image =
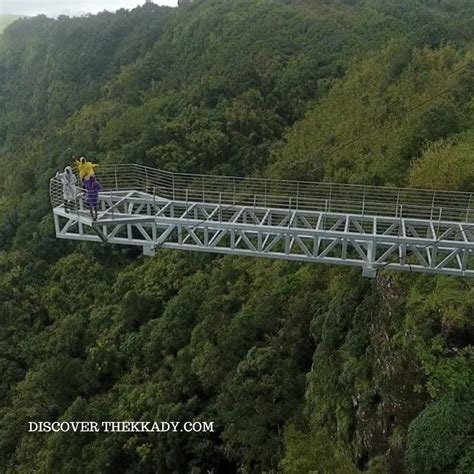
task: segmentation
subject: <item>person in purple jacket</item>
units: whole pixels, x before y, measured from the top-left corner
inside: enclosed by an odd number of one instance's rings
[[[84,184],[86,191],[86,201],[90,209],[91,216],[94,221],[97,220],[98,213],[99,193],[102,189],[101,185],[95,176],[90,176],[89,179],[85,180]]]

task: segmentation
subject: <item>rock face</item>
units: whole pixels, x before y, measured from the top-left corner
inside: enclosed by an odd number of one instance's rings
[[[406,435],[409,424],[424,407],[426,403],[426,396],[416,391],[415,386],[422,383],[423,374],[413,360],[405,356],[398,345],[398,336],[402,329],[406,311],[404,303],[407,289],[400,281],[388,275],[380,274],[376,280],[374,312],[372,316],[368,334],[372,357],[371,374],[373,383],[371,396],[367,394],[357,407],[354,428],[354,447],[358,462],[358,467],[365,468],[368,460],[380,456],[385,457],[391,473],[404,472],[403,459]]]

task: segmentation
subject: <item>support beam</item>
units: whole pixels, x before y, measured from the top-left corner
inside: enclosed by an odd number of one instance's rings
[[[386,269],[474,277],[474,224],[413,218],[353,214],[299,209],[269,208],[258,206],[256,197],[252,206],[226,205],[220,203],[183,201],[166,199],[145,193],[128,191],[115,194],[109,192],[100,197],[105,212],[100,213],[99,220],[93,223],[88,212],[80,209],[72,213],[66,213],[63,206],[54,207],[54,224],[58,238],[96,242],[105,241],[112,244],[141,246],[145,255],[154,255],[157,248],[177,249],[308,262],[336,264],[361,268],[365,277],[374,278],[380,268]]]

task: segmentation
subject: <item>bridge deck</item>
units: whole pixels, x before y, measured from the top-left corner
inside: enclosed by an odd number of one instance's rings
[[[166,248],[346,265],[361,267],[365,276],[373,277],[379,268],[474,277],[474,211],[470,194],[427,191],[389,189],[390,199],[382,193],[382,188],[288,182],[169,174],[142,167],[123,168],[119,167],[103,167],[97,176],[105,188],[100,195],[98,221],[93,221],[85,204],[83,191],[79,189],[73,207],[67,213],[62,198],[62,186],[55,177],[51,182],[51,194],[57,237],[62,238],[141,246],[147,255],[153,255],[158,248]]]

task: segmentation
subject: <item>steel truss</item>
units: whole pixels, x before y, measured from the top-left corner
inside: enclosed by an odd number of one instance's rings
[[[290,209],[165,199],[149,193],[135,190],[121,190],[101,194],[99,218],[94,223],[81,202],[74,212],[67,212],[62,204],[53,208],[57,238],[141,246],[145,255],[154,255],[157,249],[164,248],[323,263],[362,267],[364,277],[374,277],[379,268],[417,272],[474,277],[474,225],[464,222],[451,222],[436,220]]]

